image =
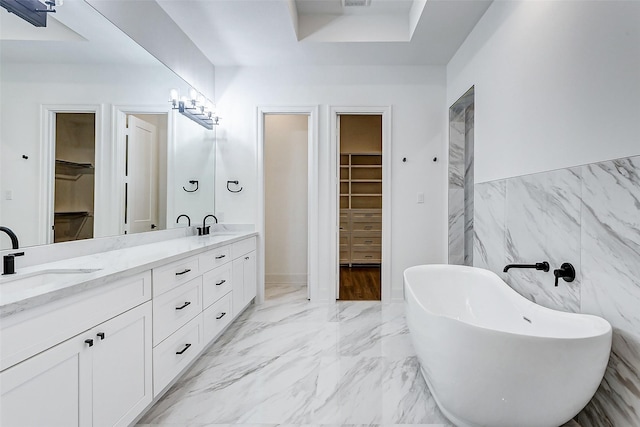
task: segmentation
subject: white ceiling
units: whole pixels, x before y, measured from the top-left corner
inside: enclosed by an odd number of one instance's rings
[[[489,6],[492,0],[371,0],[371,7],[358,13],[355,8],[343,9],[341,0],[156,0],[215,66],[341,65],[446,65]],[[349,19],[359,19],[358,23]]]

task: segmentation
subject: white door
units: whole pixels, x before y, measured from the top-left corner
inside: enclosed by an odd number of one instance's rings
[[[133,116],[128,116],[127,145],[126,180],[127,187],[126,200],[125,229],[127,233],[138,233],[157,229],[158,219],[158,144],[157,130],[155,126]]]
[[[19,364],[5,371],[0,374],[0,426],[60,426],[63,427],[86,426],[91,424],[91,348],[83,341],[88,337],[80,335],[62,343]]]
[[[128,426],[135,418],[152,400],[152,393],[151,318],[152,304],[148,302],[94,328],[93,375],[93,426]]]

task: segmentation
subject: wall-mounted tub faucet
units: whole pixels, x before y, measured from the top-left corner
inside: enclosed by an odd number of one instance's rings
[[[182,214],[178,216],[176,220],[176,224],[177,222],[178,224],[181,217],[186,217],[188,221],[188,226],[192,225],[191,224],[191,221],[189,216],[185,214]]]
[[[24,255],[24,252],[15,252],[17,253],[8,254],[3,257],[3,275],[15,274],[15,257],[22,256]],[[19,249],[19,242],[17,237],[15,233],[10,229],[8,227],[0,226],[0,231],[4,232],[10,237],[12,244],[12,249]]]
[[[572,282],[575,278],[575,270],[571,263],[563,263],[560,268],[553,271],[555,278],[555,286],[558,287],[559,278],[563,278],[567,282]]]
[[[542,262],[533,264],[509,264],[504,267],[503,272],[508,272],[509,269],[514,268],[521,268],[541,270],[541,271],[548,272],[550,268],[549,263],[546,261]]]
[[[207,218],[211,217],[215,220],[215,224],[219,223],[218,222],[217,218],[214,214],[209,214],[204,217],[201,229],[199,226],[198,230],[198,234],[201,235],[208,235],[210,232],[210,226],[206,226],[206,222]]]

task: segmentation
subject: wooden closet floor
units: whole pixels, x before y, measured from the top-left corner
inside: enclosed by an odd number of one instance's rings
[[[353,267],[344,267],[340,266],[340,283],[339,300],[381,300],[381,275],[379,266]]]

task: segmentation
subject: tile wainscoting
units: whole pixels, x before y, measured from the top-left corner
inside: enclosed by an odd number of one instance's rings
[[[477,184],[474,188],[474,232],[473,265],[496,272],[515,290],[538,304],[559,310],[595,314],[608,320],[614,328],[612,353],[604,379],[595,397],[577,418],[582,427],[640,425],[640,156]],[[569,261],[576,268],[576,280],[570,283],[560,280],[559,287],[554,287],[554,274],[531,270],[512,270],[503,274],[502,269],[507,263],[531,263],[549,261],[552,270]]]

